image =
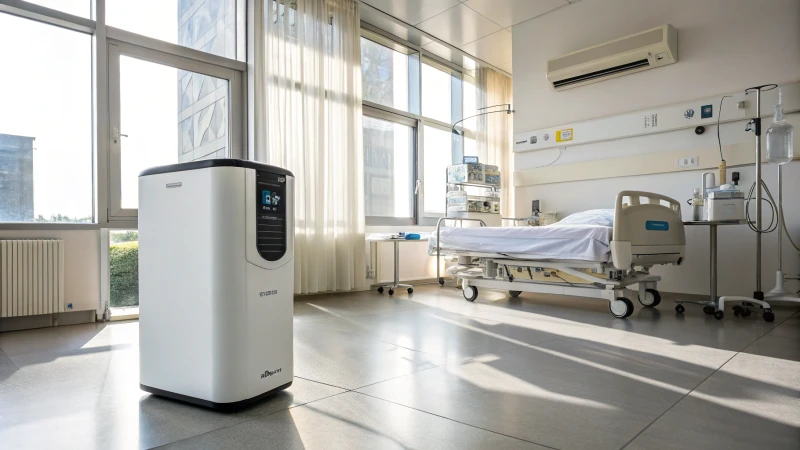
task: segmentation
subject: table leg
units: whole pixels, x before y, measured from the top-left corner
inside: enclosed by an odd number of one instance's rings
[[[394,246],[394,285],[397,286],[399,285],[399,241],[396,240],[393,242]]]
[[[710,299],[715,305],[717,302],[717,225],[713,224],[709,225],[710,231]]]

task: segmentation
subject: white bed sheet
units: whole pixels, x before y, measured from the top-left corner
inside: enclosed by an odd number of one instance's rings
[[[597,225],[563,225],[555,224],[550,226],[536,227],[476,227],[472,228],[446,227],[441,228],[442,253],[459,252],[493,253],[524,257],[526,259],[574,260],[580,261],[605,262],[610,261],[610,244],[612,233],[612,227]],[[434,232],[429,242],[429,251],[435,255],[436,236]]]

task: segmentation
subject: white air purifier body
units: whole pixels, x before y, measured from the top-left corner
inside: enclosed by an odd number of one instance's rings
[[[287,170],[250,161],[219,159],[156,167],[142,172],[139,177],[140,386],[143,391],[219,409],[234,409],[288,387],[293,381],[293,301],[294,279],[293,243],[294,231],[294,176]]]

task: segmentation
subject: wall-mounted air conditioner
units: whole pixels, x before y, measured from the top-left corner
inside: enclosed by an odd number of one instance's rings
[[[547,61],[547,78],[556,90],[563,90],[674,63],[678,58],[677,30],[669,24],[571,53]]]

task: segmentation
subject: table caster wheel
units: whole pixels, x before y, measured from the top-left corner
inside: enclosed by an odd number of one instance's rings
[[[443,277],[441,277],[438,279],[438,283],[443,286],[445,283],[445,281]]]
[[[391,297],[394,293],[394,290],[390,288],[388,291],[388,293]]]
[[[685,312],[685,307],[681,304],[679,304],[675,306],[675,311],[679,314],[681,314]]]
[[[703,312],[708,315],[712,315],[714,314],[716,310],[714,306],[704,306],[703,308]]]
[[[770,310],[765,310],[763,314],[763,318],[766,322],[770,323],[774,321],[775,319],[774,313]]]
[[[477,299],[478,293],[478,289],[474,286],[467,286],[463,291],[464,298],[468,301],[473,302]]]
[[[384,292],[384,288],[383,287],[379,287],[377,290],[378,293],[382,294]]]
[[[724,317],[724,312],[721,310],[719,310],[714,313],[714,315],[715,319],[720,320],[722,320]]]
[[[412,294],[414,292],[413,288],[409,287],[407,290],[408,294]]]

